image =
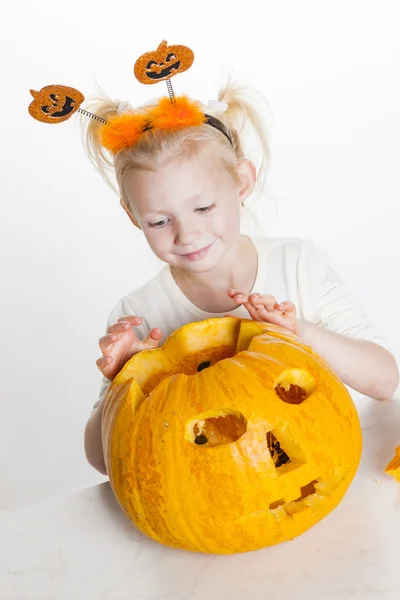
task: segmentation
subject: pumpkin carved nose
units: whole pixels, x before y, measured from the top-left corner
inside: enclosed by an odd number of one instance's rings
[[[266,435],[267,442],[268,448],[275,465],[277,469],[283,465],[292,461],[290,458],[283,448],[282,448],[280,443],[277,439],[272,431],[268,431]]]

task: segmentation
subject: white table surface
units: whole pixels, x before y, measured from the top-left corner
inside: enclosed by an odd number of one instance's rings
[[[256,552],[226,556],[207,555],[170,549],[145,538],[129,523],[117,505],[108,483],[67,495],[12,513],[0,513],[0,600],[245,600],[334,600],[348,598],[400,600],[400,485],[382,472],[400,441],[400,402],[394,400],[382,403],[358,395],[355,399],[360,415],[364,437],[364,450],[359,470],[345,497],[336,510],[306,533],[292,541]]]

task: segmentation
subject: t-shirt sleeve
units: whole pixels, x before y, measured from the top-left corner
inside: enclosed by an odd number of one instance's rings
[[[139,339],[143,339],[150,331],[150,327],[143,317],[139,309],[134,304],[131,298],[127,297],[124,297],[115,305],[110,314],[108,319],[105,333],[107,333],[108,327],[117,322],[120,317],[133,315],[142,317],[143,320],[140,326],[135,327],[135,332]],[[104,398],[109,388],[111,382],[107,377],[102,376],[99,394],[99,396],[92,409],[92,413]]]
[[[334,332],[350,338],[371,341],[393,352],[387,340],[374,327],[358,301],[328,262],[326,251],[319,248],[312,242],[307,240],[301,243],[300,254],[298,264],[298,289],[305,320],[318,324]]]

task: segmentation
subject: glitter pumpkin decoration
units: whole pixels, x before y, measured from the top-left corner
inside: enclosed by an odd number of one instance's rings
[[[147,536],[167,546],[208,553],[225,554],[251,551],[292,539],[304,532],[331,512],[342,499],[356,472],[360,460],[362,440],[358,416],[349,392],[327,363],[294,335],[275,325],[227,317],[188,324],[171,335],[161,348],[141,352],[130,359],[111,384],[105,402],[102,420],[102,434],[105,462],[115,496],[127,516]]]
[[[29,114],[37,120],[46,123],[57,123],[62,122],[70,118],[79,108],[85,98],[81,92],[72,87],[57,85],[48,85],[37,91],[31,89],[30,92],[34,99],[28,107]]]
[[[138,58],[134,66],[134,74],[137,80],[144,84],[154,84],[158,82],[167,80],[179,73],[183,72],[190,68],[194,60],[194,54],[192,50],[186,46],[178,45],[168,46],[167,41],[162,41],[156,50],[145,53]]]

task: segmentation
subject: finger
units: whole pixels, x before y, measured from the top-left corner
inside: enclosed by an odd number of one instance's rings
[[[114,333],[123,334],[127,332],[130,333],[134,330],[133,329],[134,325],[130,321],[126,320],[119,320],[118,322],[112,325],[107,329],[108,333]]]
[[[230,289],[229,291],[228,289],[228,295],[232,298],[237,299],[240,301],[241,301],[246,298],[247,298],[247,294],[239,290],[234,289]]]
[[[239,304],[243,304],[247,302],[249,302],[249,298],[248,294],[240,293],[237,294],[233,296],[234,301],[238,303]]]
[[[293,332],[296,328],[296,324],[291,322],[288,318],[283,316],[275,311],[275,312],[270,311],[263,307],[256,308],[250,302],[246,307],[253,320],[266,322],[280,326],[284,328]]]
[[[242,293],[238,290],[234,289],[229,289],[228,291],[228,295],[232,298],[237,294]]]
[[[96,361],[96,363],[97,367],[102,371],[107,367],[113,362],[113,358],[110,356],[104,356],[100,358]]]
[[[143,346],[147,349],[151,349],[157,347],[162,337],[162,333],[160,329],[156,328],[153,328],[149,333],[142,341]]]
[[[259,315],[259,311],[254,307],[252,303],[245,303],[244,306],[249,313],[252,319],[256,321],[262,320]]]
[[[277,301],[275,297],[271,295],[251,294],[249,297],[249,301],[253,303],[255,305],[263,305],[267,307],[271,307],[273,308],[277,306]]]
[[[103,353],[107,353],[112,349],[110,348],[117,340],[118,342],[118,335],[116,334],[108,334],[99,339],[99,346],[100,348]]]
[[[132,324],[130,325],[136,326],[141,325],[143,321],[142,317],[137,316],[133,315],[125,315],[127,316],[120,317],[117,322],[121,322],[126,321],[130,323]]]

